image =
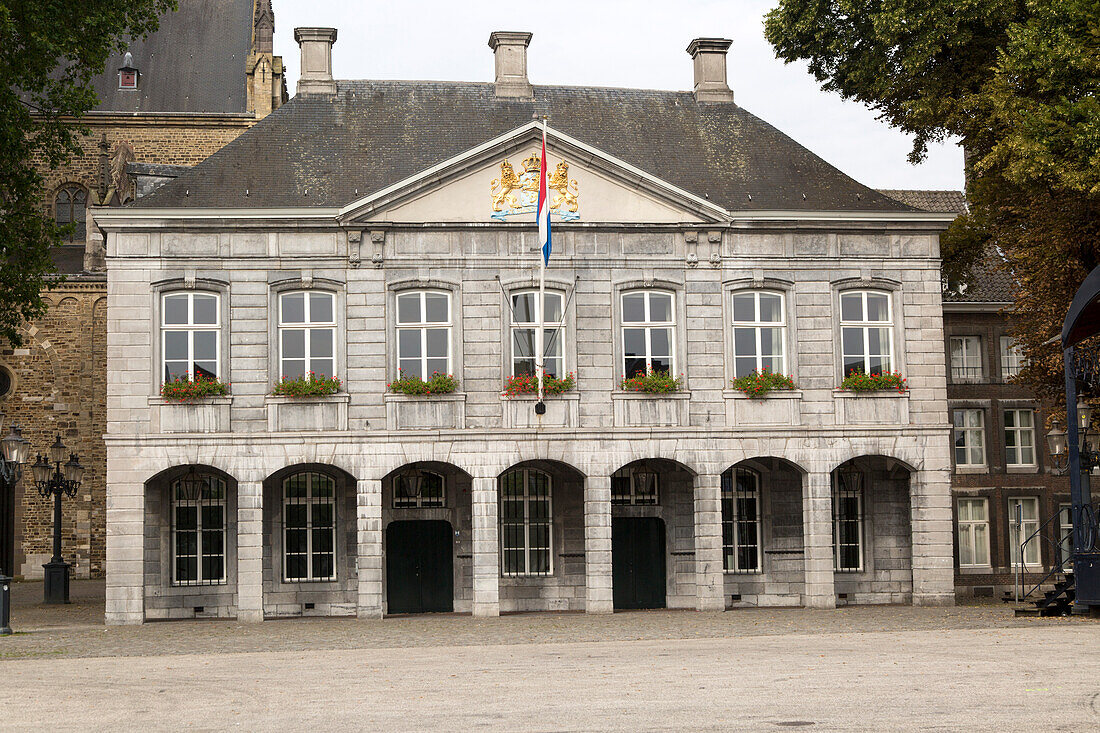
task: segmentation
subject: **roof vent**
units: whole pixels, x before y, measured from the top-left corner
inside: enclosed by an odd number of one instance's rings
[[[334,95],[336,91],[336,84],[333,78],[331,49],[337,38],[337,29],[309,27],[309,28],[295,28],[294,36],[301,49],[300,75],[297,90],[298,95]]]
[[[119,81],[119,89],[137,89],[138,85],[139,73],[133,64],[132,54],[129,52],[125,52],[122,66],[118,69]]]
[[[733,102],[733,94],[727,82],[726,54],[733,40],[718,38],[695,38],[686,49],[692,57],[694,64],[694,97],[697,102]]]
[[[494,51],[495,63],[495,94],[499,97],[504,97],[533,99],[533,88],[527,77],[527,49],[533,34],[526,32],[494,31],[490,36],[488,45]]]

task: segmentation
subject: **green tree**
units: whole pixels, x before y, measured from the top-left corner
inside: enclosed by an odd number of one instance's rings
[[[1062,395],[1060,348],[1045,342],[1057,335],[1076,286],[1100,261],[1100,4],[1095,0],[782,0],[766,19],[766,34],[781,60],[805,62],[824,88],[869,105],[888,123],[915,136],[910,160],[921,161],[929,143],[959,138],[966,152],[970,216],[960,217],[942,239],[945,272],[954,279],[966,280],[973,266],[992,244],[1020,287],[1012,321],[1030,364],[1020,377],[1043,394],[1057,399]]]
[[[175,0],[50,0],[0,0],[0,76],[6,80],[0,92],[0,336],[16,344],[21,343],[19,325],[43,314],[45,307],[39,293],[53,281],[49,247],[60,243],[63,232],[45,213],[42,168],[55,169],[79,152],[80,118],[98,102],[91,81],[103,72],[110,52],[123,49],[125,40],[144,36],[157,28],[159,15],[176,8]]]

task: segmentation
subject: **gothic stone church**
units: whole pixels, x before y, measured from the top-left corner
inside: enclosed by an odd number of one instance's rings
[[[726,76],[727,39],[700,38],[687,47],[695,68],[692,93],[531,85],[525,72],[530,33],[492,33],[495,83],[336,81],[330,68],[335,29],[298,28],[303,74],[295,97],[200,164],[130,206],[97,214],[107,238],[108,302],[107,487],[107,620],[113,624],[211,615],[249,620],[298,615],[381,615],[425,611],[502,612],[672,607],[714,610],[763,605],[830,607],[844,603],[953,603],[951,492],[938,236],[954,215],[921,211],[859,184],[736,104]],[[554,247],[540,301],[532,190],[536,188],[545,116]],[[532,372],[538,323],[544,323],[547,372],[574,385],[547,398],[543,415],[530,395],[504,393],[512,378]],[[162,398],[161,385],[181,376],[221,380],[228,393],[181,404]],[[733,379],[764,369],[792,376],[794,386],[755,400],[733,386]],[[840,387],[850,371],[901,373],[908,390],[861,392]],[[341,380],[332,394],[290,397],[280,383],[312,372]],[[454,391],[407,395],[392,382],[450,374]],[[665,371],[673,392],[638,392],[629,378]]]

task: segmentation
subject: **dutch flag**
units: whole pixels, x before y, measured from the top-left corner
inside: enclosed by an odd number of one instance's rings
[[[551,251],[551,228],[548,190],[546,144],[546,131],[544,123],[543,130],[537,215],[537,219],[539,231],[539,239],[543,251],[544,266],[548,264]]]

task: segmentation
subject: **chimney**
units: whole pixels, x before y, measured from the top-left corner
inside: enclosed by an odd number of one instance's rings
[[[526,50],[532,37],[531,33],[521,32],[495,31],[491,33],[488,45],[494,51],[495,61],[495,95],[501,97],[533,99],[533,89],[527,77],[527,67]]]
[[[687,51],[692,57],[694,65],[694,96],[697,102],[733,102],[733,93],[727,84],[726,53],[732,43],[731,39],[711,38],[696,38],[687,46]]]
[[[298,95],[334,95],[336,91],[336,84],[333,78],[331,51],[337,37],[337,30],[333,28],[296,28],[293,35],[301,50],[301,65],[297,91]]]

